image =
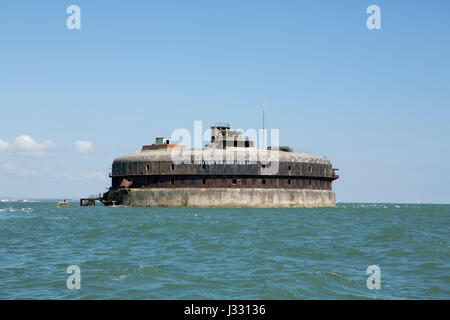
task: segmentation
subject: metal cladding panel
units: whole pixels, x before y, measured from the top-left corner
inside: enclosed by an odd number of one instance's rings
[[[112,176],[138,175],[163,175],[186,174],[190,175],[194,174],[209,175],[249,175],[262,174],[262,164],[176,164],[166,161],[157,161],[159,162],[137,163],[118,163],[113,164],[112,172]],[[333,178],[333,173],[330,165],[311,163],[290,163],[282,162],[278,164],[278,171],[274,175],[287,176],[303,176],[322,177]],[[276,165],[276,163],[272,163],[271,166]]]
[[[157,176],[139,176],[113,177],[112,182],[113,189],[117,189],[124,186],[124,181],[132,182],[131,188],[155,188],[164,186],[169,188],[173,187],[192,188],[206,188],[210,187],[215,188],[271,188],[294,189],[306,189],[331,190],[331,181],[320,178],[310,178],[306,177],[302,178],[295,177],[275,176],[222,176],[186,175],[159,175]]]

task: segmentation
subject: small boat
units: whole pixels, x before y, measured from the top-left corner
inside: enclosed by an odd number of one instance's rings
[[[65,199],[63,202],[58,202],[57,206],[60,207],[65,207],[70,205],[69,202],[68,203]]]

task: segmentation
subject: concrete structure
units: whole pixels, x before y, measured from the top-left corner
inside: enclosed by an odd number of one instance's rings
[[[109,191],[103,195],[103,204],[120,204],[132,206],[181,206],[204,207],[305,207],[334,206],[336,202],[335,195],[332,189],[332,181],[338,178],[328,160],[314,155],[293,152],[290,147],[277,147],[264,150],[253,148],[253,142],[242,138],[239,131],[231,131],[229,125],[211,127],[211,145],[201,149],[187,149],[171,144],[167,138],[158,139],[156,144],[143,147],[141,151],[115,159],[112,168],[112,185]]]
[[[178,207],[186,206],[193,207],[298,207],[316,207],[335,206],[336,201],[334,192],[326,190],[314,190],[302,189],[290,190],[270,188],[271,189],[254,188],[239,188],[235,189],[217,188],[174,188],[132,189],[117,189],[109,192],[109,197],[118,203],[129,206],[145,206]]]

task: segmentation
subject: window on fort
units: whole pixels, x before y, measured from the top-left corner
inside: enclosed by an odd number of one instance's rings
[[[292,182],[289,178],[288,180],[288,185],[291,185],[292,183]]]
[[[310,179],[308,182],[309,187],[310,186],[312,185],[312,181]]]
[[[148,163],[146,166],[146,171],[150,171],[150,166]]]
[[[235,139],[234,143],[234,147],[237,147],[237,141]]]
[[[173,171],[175,168],[175,164],[171,164],[171,170]]]
[[[173,185],[174,183],[174,178],[171,178],[170,180],[170,184]]]
[[[235,185],[237,184],[237,179],[235,178],[232,179],[232,184]]]
[[[309,166],[308,170],[310,171],[308,172],[312,172],[312,166]]]
[[[206,168],[206,166],[203,162],[202,167],[202,169],[205,170]]]
[[[262,184],[265,185],[266,184],[266,180],[264,179],[262,179]]]
[[[291,171],[292,168],[289,164],[288,169],[288,171]]]
[[[205,185],[206,184],[206,180],[204,177],[202,180],[202,184]]]

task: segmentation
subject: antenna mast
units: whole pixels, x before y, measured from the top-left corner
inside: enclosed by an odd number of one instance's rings
[[[262,146],[264,150],[265,148],[265,117],[266,101],[266,97],[264,97],[263,100],[263,126],[262,124],[263,130],[263,142]]]

